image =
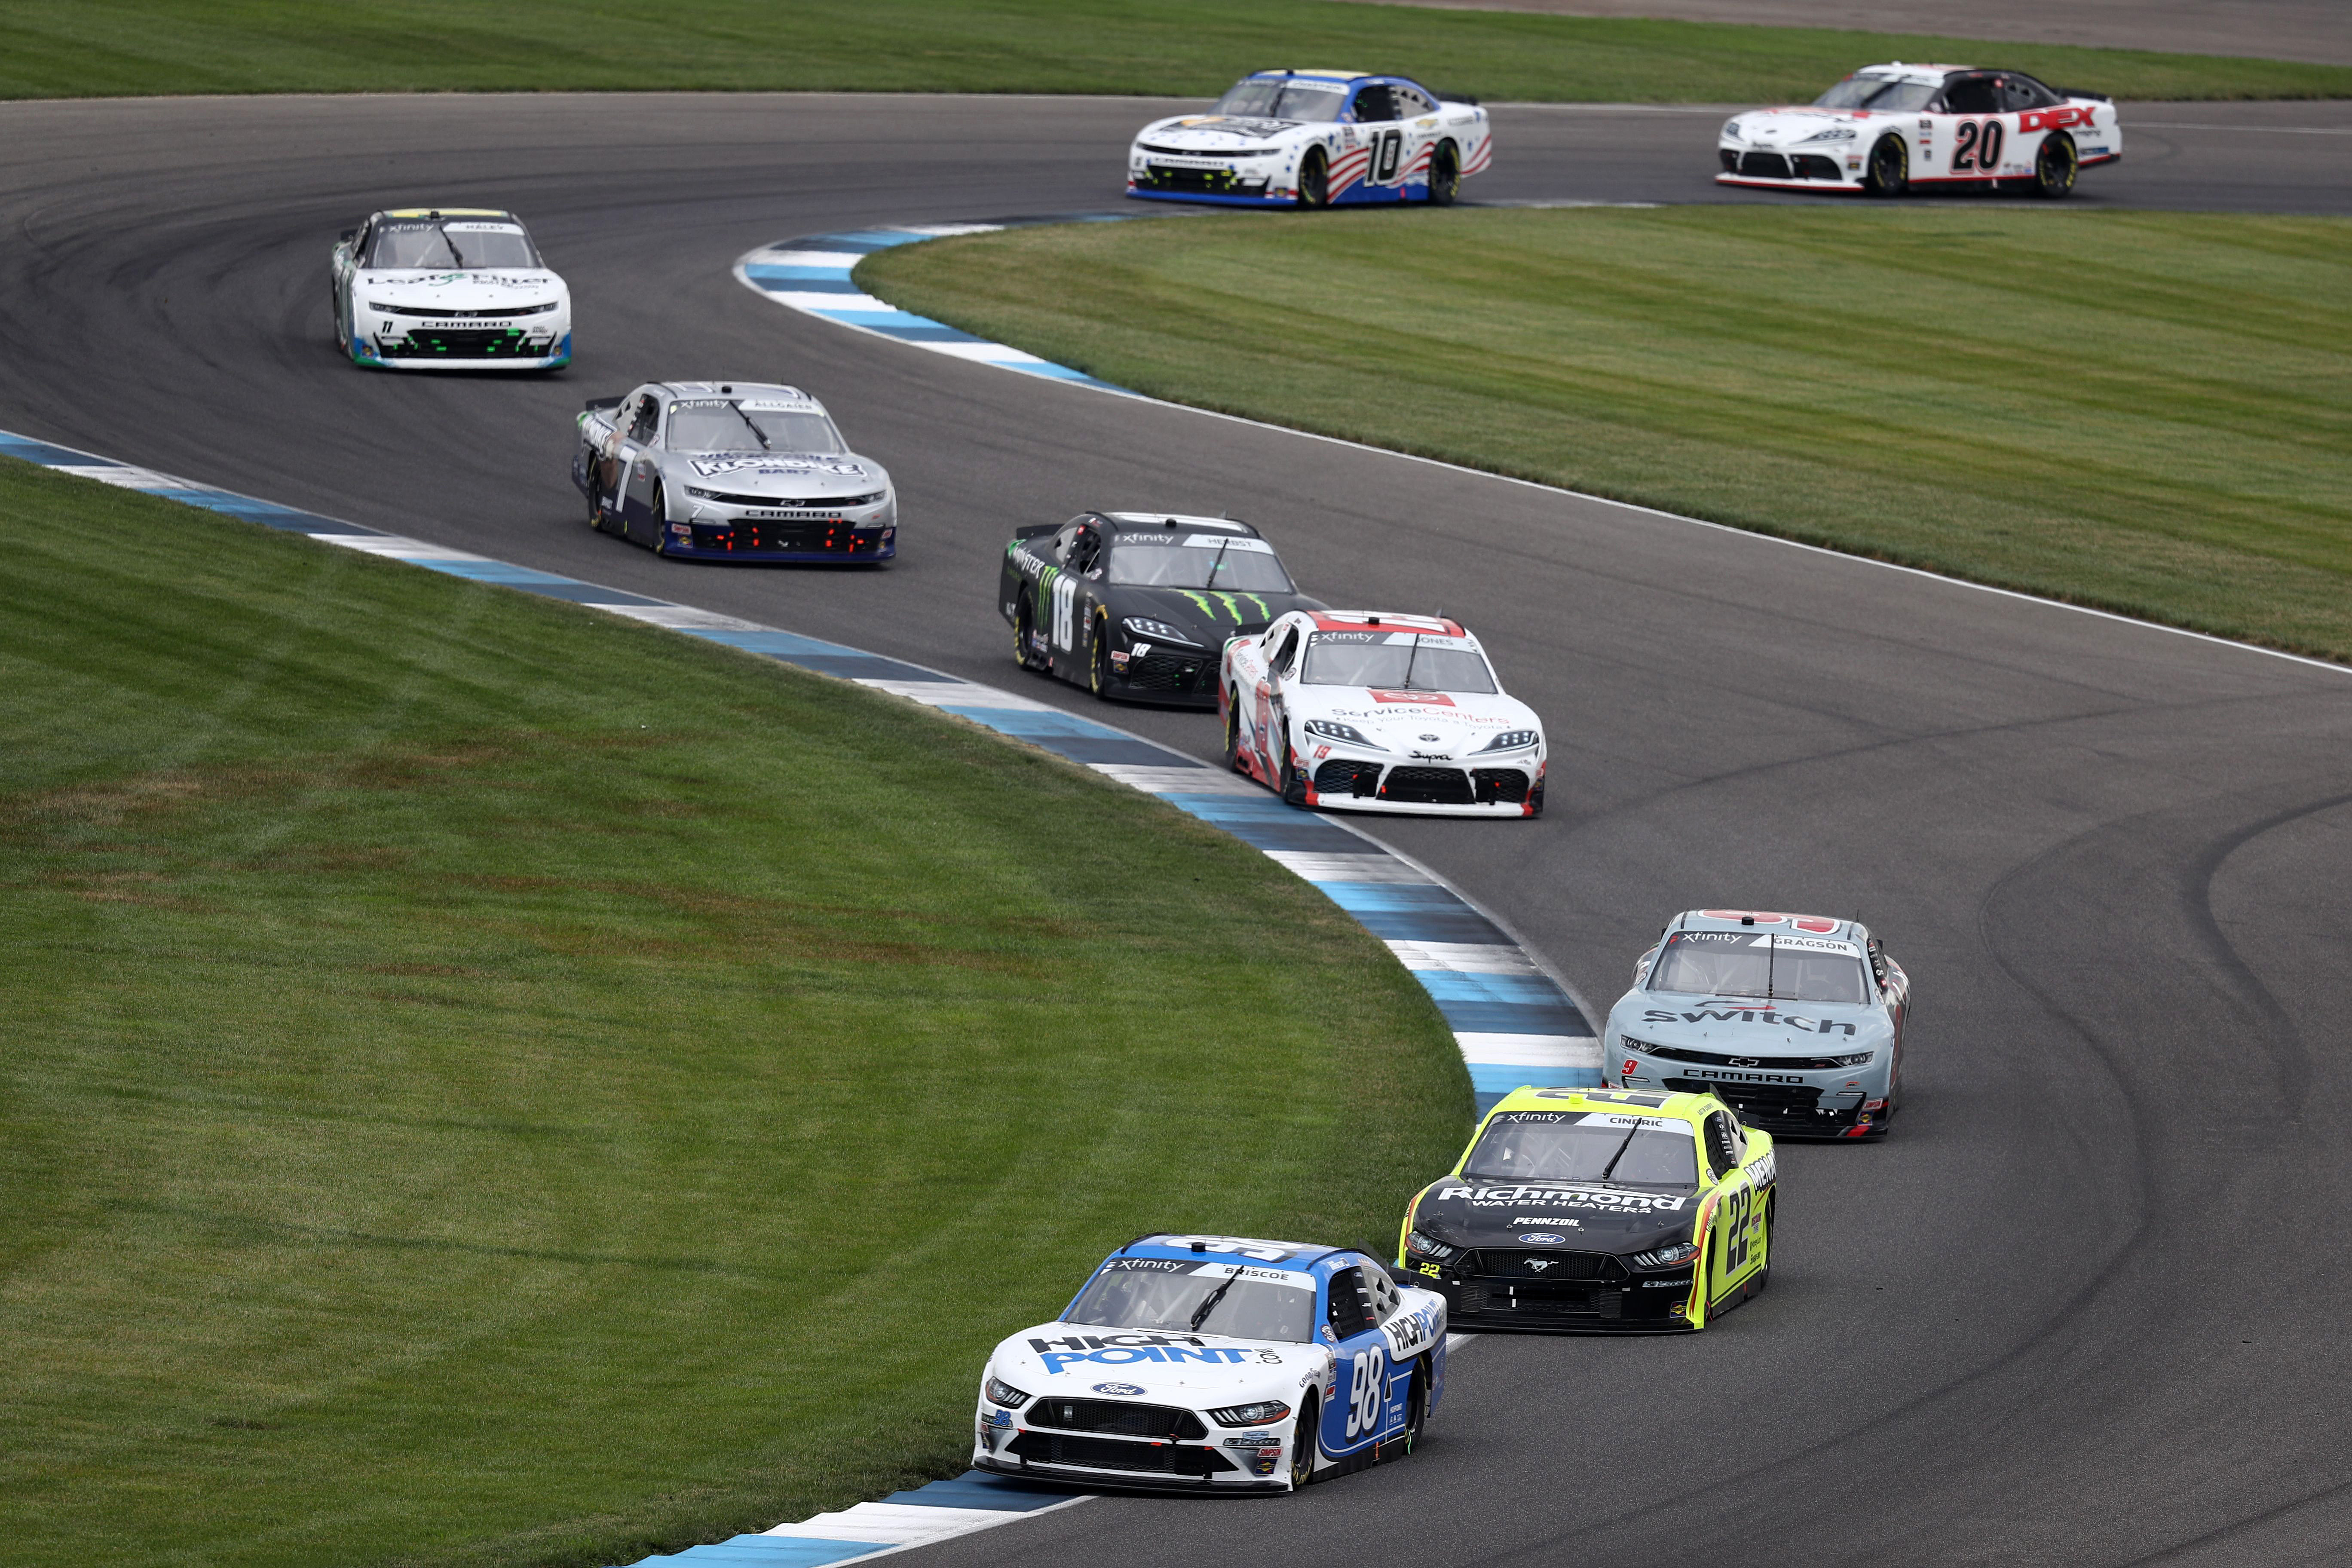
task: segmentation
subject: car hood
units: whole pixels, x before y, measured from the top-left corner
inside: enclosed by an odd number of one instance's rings
[[[1652,1043],[1757,1058],[1767,1066],[1773,1058],[1829,1057],[1879,1047],[1891,1043],[1892,1023],[1878,1005],[1809,1003],[1763,1004],[1752,999],[1706,998],[1635,991],[1628,994],[1610,1013],[1611,1036],[1629,1035]]]
[[[1257,146],[1302,129],[1305,122],[1264,118],[1219,116],[1182,116],[1154,122],[1139,133],[1138,141],[1173,150],[1203,153],[1229,153],[1242,148]]]
[[[1532,1258],[1552,1250],[1616,1252],[1640,1250],[1678,1231],[1687,1232],[1696,1215],[1703,1194],[1591,1184],[1528,1183],[1448,1177],[1430,1185],[1414,1207],[1413,1226],[1442,1242],[1462,1247],[1520,1248]],[[1528,1237],[1558,1237],[1555,1241],[1528,1241]]]
[[[1473,755],[1494,736],[1517,728],[1541,730],[1540,722],[1528,706],[1505,694],[1404,692],[1357,688],[1303,686],[1293,688],[1288,701],[1291,720],[1326,719],[1349,724],[1377,743],[1399,753],[1431,760],[1459,760]]]
[[[1832,125],[1858,123],[1874,119],[1889,121],[1900,117],[1863,110],[1834,110],[1811,107],[1792,107],[1753,110],[1732,116],[1725,128],[1738,127],[1744,143],[1760,147],[1777,147],[1797,143]]]
[[[1312,1344],[1263,1342],[1222,1336],[1120,1330],[1056,1321],[1033,1328],[999,1342],[989,1362],[992,1375],[1034,1395],[1132,1398],[1141,1401],[1208,1406],[1290,1396],[1330,1359],[1327,1349]]]
[[[356,278],[369,299],[385,303],[446,309],[481,309],[541,302],[564,293],[564,285],[556,274],[542,269],[506,271],[362,271]]]
[[[697,488],[778,499],[838,496],[868,492],[889,484],[887,474],[878,464],[854,455],[708,453],[666,453],[665,468],[679,481]]]
[[[1304,595],[1116,585],[1105,595],[1112,615],[1145,616],[1171,623],[1189,633],[1199,646],[1215,651],[1231,637],[1258,634],[1275,618],[1294,609],[1321,609],[1321,604]]]

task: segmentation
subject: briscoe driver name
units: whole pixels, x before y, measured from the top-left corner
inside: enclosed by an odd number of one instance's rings
[[[1581,1188],[1561,1188],[1519,1185],[1483,1187],[1465,1186],[1440,1186],[1434,1195],[1441,1201],[1458,1198],[1476,1206],[1514,1206],[1537,1204],[1598,1210],[1637,1213],[1681,1211],[1691,1200],[1689,1195],[1659,1194]]]

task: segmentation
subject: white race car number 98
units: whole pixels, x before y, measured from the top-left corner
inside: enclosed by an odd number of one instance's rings
[[[1347,1426],[1347,1436],[1352,1439],[1360,1435],[1377,1431],[1386,1391],[1386,1358],[1383,1350],[1374,1346],[1354,1357],[1351,1372],[1351,1401]]]

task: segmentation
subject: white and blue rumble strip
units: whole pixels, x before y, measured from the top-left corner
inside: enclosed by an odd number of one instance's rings
[[[1250,844],[1315,886],[1384,942],[1429,993],[1454,1032],[1471,1073],[1480,1114],[1518,1086],[1589,1087],[1601,1083],[1599,1042],[1573,999],[1489,918],[1424,869],[1332,819],[1291,807],[1242,777],[1109,726],[1027,698],[877,654],[299,510],[22,436],[0,431],[0,455],[431,570],[607,611],[919,701],[1030,743],[1166,801]],[[950,1537],[1078,1500],[1077,1493],[975,1472],[810,1520],[646,1560],[646,1565],[690,1562],[698,1568],[809,1568]]]
[[[859,289],[850,276],[858,262],[877,251],[923,240],[1027,226],[1022,220],[1002,222],[893,226],[825,234],[782,241],[746,254],[736,262],[733,274],[745,285],[784,306],[822,319],[956,357],[1034,375],[1130,395],[1125,389],[1024,352],[896,308]],[[1139,215],[1109,214],[1033,222],[1119,222]]]

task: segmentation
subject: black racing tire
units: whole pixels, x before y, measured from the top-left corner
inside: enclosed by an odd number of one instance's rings
[[[1455,143],[1449,140],[1440,142],[1433,153],[1428,176],[1427,203],[1435,205],[1452,205],[1457,200],[1461,183],[1460,157]]]
[[[1098,611],[1090,639],[1091,645],[1088,664],[1090,691],[1098,700],[1106,700],[1111,679],[1108,664],[1109,630],[1107,616]]]
[[[1277,787],[1286,805],[1302,807],[1307,805],[1307,781],[1304,773],[1297,764],[1287,732],[1286,717],[1283,721],[1285,732],[1281,742],[1279,763],[1276,773]]]
[[[1762,1248],[1764,1260],[1762,1266],[1749,1284],[1748,1295],[1760,1294],[1769,1285],[1773,1259],[1772,1240],[1777,1205],[1777,1192],[1768,1194],[1763,1226]]]
[[[597,494],[596,484],[595,465],[592,459],[588,468],[589,485],[586,494],[586,522],[591,529],[602,532],[604,528],[604,510]]]
[[[2053,131],[2045,135],[2036,155],[2033,176],[2030,187],[2033,195],[2043,199],[2063,199],[2072,194],[2080,167],[2079,153],[2072,136],[2063,131]]]
[[[1538,782],[1532,789],[1528,796],[1528,817],[1533,818],[1540,818],[1543,814],[1545,800],[1545,784]]]
[[[1319,1411],[1318,1394],[1311,1390],[1304,1393],[1294,1426],[1288,1477],[1293,1494],[1315,1480],[1314,1458],[1317,1451]]]
[[[1223,760],[1228,771],[1237,773],[1245,772],[1240,754],[1241,700],[1238,693],[1228,690],[1229,700],[1224,722]]]
[[[1881,137],[1873,146],[1870,152],[1862,185],[1864,194],[1872,197],[1889,198],[1904,195],[1909,184],[1907,146],[1899,135],[1889,134]]]
[[[1319,209],[1328,206],[1328,160],[1325,151],[1318,146],[1307,150],[1302,160],[1298,174],[1295,205],[1301,210]]]
[[[1034,672],[1043,670],[1048,667],[1032,651],[1031,643],[1033,636],[1032,613],[1028,595],[1024,588],[1017,603],[1013,618],[1014,638],[1014,655],[1016,663],[1022,669]]]
[[[666,492],[662,481],[656,480],[648,500],[647,509],[650,516],[653,533],[651,548],[658,555],[666,555],[667,552],[667,514]]]
[[[1427,1421],[1427,1385],[1424,1362],[1416,1359],[1409,1385],[1406,1410],[1406,1419],[1401,1458],[1409,1458],[1414,1450]]]

